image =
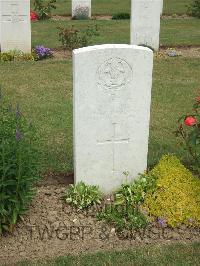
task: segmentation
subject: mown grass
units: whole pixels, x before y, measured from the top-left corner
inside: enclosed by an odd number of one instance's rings
[[[119,12],[123,12],[130,13],[131,5],[131,0],[92,0],[92,14],[95,15],[112,15]],[[187,5],[191,4],[193,0],[164,0],[164,8],[163,13],[166,14],[185,14],[187,10]],[[53,14],[62,15],[71,15],[71,0],[57,0],[56,4],[57,8],[53,10]],[[31,7],[33,10],[33,1],[35,0],[31,0]]]
[[[59,41],[58,31],[57,27],[66,27],[70,28],[71,24],[80,29],[85,28],[89,25],[97,25],[99,29],[99,36],[94,37],[91,41],[91,44],[116,43],[130,43],[130,20],[120,21],[110,21],[44,21],[36,22],[32,23],[32,45],[42,44],[48,47],[53,48],[59,47],[62,45]],[[160,43],[164,45],[170,46],[183,45],[200,45],[200,19],[167,19],[161,21],[161,30]]]
[[[175,266],[182,265],[187,266],[191,265],[195,266],[199,265],[200,257],[200,243],[195,243],[191,244],[177,244],[162,246],[138,247],[130,250],[124,251],[119,251],[101,252],[90,254],[86,254],[78,255],[74,256],[70,255],[63,257],[46,261],[33,263],[29,262],[24,262],[17,265],[22,266],[32,265],[38,266],[42,265],[59,266],[73,266],[77,265],[86,266],[100,266],[105,265],[109,266],[114,265],[121,265],[126,266],[130,265],[134,266],[140,266],[149,265],[147,266],[156,265],[162,266],[166,265]]]
[[[130,12],[131,2],[131,0],[122,0],[124,1],[118,0],[92,0],[92,15],[111,15],[115,13],[122,12]],[[67,15],[71,15],[71,4],[72,0],[57,0],[56,7],[58,7],[54,10],[53,10],[52,14],[57,15],[62,15],[66,16]],[[35,0],[31,0],[31,6],[33,9],[33,1]],[[47,1],[49,0],[45,0]]]
[[[31,119],[38,129],[42,166],[43,171],[52,170],[69,172],[73,170],[72,137],[72,64],[71,60],[48,60],[39,62],[22,62],[0,63],[0,81],[6,94],[10,97],[13,102],[18,102],[26,115]],[[150,135],[148,164],[150,166],[159,160],[162,154],[169,153],[175,153],[182,159],[186,159],[185,154],[182,148],[177,146],[175,137],[173,133],[177,126],[176,122],[179,116],[186,112],[190,111],[193,99],[196,95],[199,87],[199,78],[200,68],[199,59],[170,58],[168,59],[156,59],[154,63],[151,118]]]
[[[72,109],[71,62],[61,61],[45,61],[39,62],[10,63],[0,64],[1,73],[0,74],[0,80],[5,93],[9,95],[13,102],[17,103],[18,102],[26,116],[31,119],[38,129],[41,162],[42,170],[57,170],[70,172],[73,168],[72,163]]]
[[[189,5],[193,3],[193,0],[164,0],[164,5],[163,14],[169,15],[174,14],[179,14],[177,15],[185,14],[187,11]]]

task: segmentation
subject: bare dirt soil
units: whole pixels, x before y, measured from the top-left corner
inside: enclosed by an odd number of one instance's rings
[[[177,47],[171,48],[171,50],[175,50],[180,57],[193,58],[200,58],[200,47],[198,46],[190,47],[192,46],[181,46]],[[53,53],[54,59],[62,60],[63,59],[71,58],[71,52],[61,49],[53,49]],[[170,57],[166,54],[170,51],[170,48],[168,47],[162,47],[162,45],[158,53],[154,54],[158,57],[166,58]]]
[[[171,48],[165,47],[161,47],[159,51],[159,53],[165,57],[165,58],[169,57],[168,54],[168,53],[171,49],[171,51],[176,51],[177,55],[181,57],[188,58],[200,58],[200,47],[195,47],[187,46],[189,47],[185,46],[186,47],[182,46],[180,46],[178,47]]]
[[[27,213],[18,224],[13,233],[0,236],[0,265],[14,265],[18,262],[26,260],[33,260],[47,259],[68,254],[76,254],[84,252],[91,252],[114,249],[119,250],[125,249],[140,245],[158,244],[160,245],[175,242],[185,242],[200,241],[200,228],[191,228],[183,227],[175,229],[171,229],[166,227],[161,227],[157,224],[151,224],[145,229],[137,231],[117,233],[113,227],[107,225],[100,221],[97,221],[96,216],[97,210],[95,206],[88,211],[81,212],[74,209],[63,202],[62,197],[68,184],[73,182],[73,175],[49,173],[37,187],[37,193]],[[105,197],[105,201],[110,200]]]
[[[191,19],[194,18],[185,14],[181,15],[173,14],[175,15],[162,15],[161,18],[164,19]],[[57,21],[61,20],[62,21],[68,21],[73,19],[71,18],[73,17],[69,16],[53,15],[51,19]],[[92,16],[91,19],[94,20],[112,20],[112,15],[95,15],[97,16]]]
[[[55,21],[67,21],[72,20],[72,17],[71,16],[67,16],[53,15],[51,19]],[[92,16],[92,18],[90,19],[95,20],[111,20],[112,18],[112,16],[108,15],[98,15],[96,16]]]

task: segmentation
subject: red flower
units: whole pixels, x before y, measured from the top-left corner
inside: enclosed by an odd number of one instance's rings
[[[36,12],[32,11],[31,10],[30,15],[31,21],[35,21],[39,19],[39,18]]]
[[[195,99],[197,103],[200,103],[200,96],[199,96]]]
[[[192,116],[189,116],[185,118],[184,123],[186,126],[193,126],[197,124],[197,122],[196,118]]]

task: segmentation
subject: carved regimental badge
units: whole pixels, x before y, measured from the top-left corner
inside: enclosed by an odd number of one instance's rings
[[[133,72],[131,66],[124,60],[120,58],[114,57],[116,58],[111,58],[106,61],[98,68],[97,72],[98,84],[102,86],[102,87],[106,89],[110,89],[119,90],[124,88],[127,84],[131,82],[133,76]]]

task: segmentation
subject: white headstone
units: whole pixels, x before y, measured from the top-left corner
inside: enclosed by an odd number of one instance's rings
[[[150,110],[152,78],[153,56],[153,52],[148,48],[130,45],[101,45],[78,49],[73,51],[73,70],[74,110],[74,158],[75,182],[83,181],[88,184],[99,185],[102,191],[106,193],[113,191],[121,184],[127,180],[123,172],[128,170],[129,174],[127,181],[131,180],[146,169],[147,163]]]
[[[30,0],[0,0],[0,21],[1,31],[0,29],[1,35],[1,51],[4,52],[11,50],[20,50],[24,52],[31,53],[31,34],[30,11]]]
[[[1,0],[0,1],[0,52],[1,50],[1,15],[2,11]]]
[[[162,16],[163,10],[163,0],[160,0],[161,4],[161,8],[160,13]]]
[[[72,17],[74,17],[82,14],[83,15],[89,18],[91,17],[91,0],[72,0]]]
[[[156,52],[159,48],[159,44],[160,24],[160,0],[132,0],[131,15],[131,44],[138,45],[142,45],[147,46],[153,48]]]

